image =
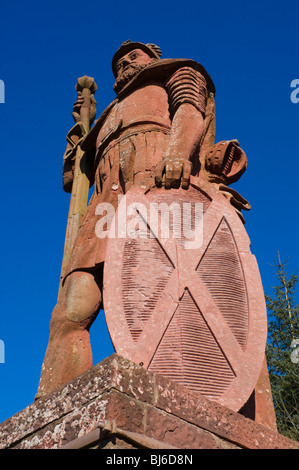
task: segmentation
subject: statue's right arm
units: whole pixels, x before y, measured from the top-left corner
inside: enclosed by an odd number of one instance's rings
[[[76,150],[68,142],[66,149],[63,159],[63,173],[62,177],[63,181],[63,190],[68,193],[72,193],[72,187],[74,176],[75,164],[76,154]],[[86,175],[90,183],[90,188],[94,183],[94,160],[96,151],[95,147],[85,151],[85,156],[87,164],[86,165]]]
[[[72,190],[72,184],[73,182],[77,148],[76,143],[84,137],[84,133],[80,129],[80,111],[84,100],[82,96],[78,96],[78,98],[74,104],[72,114],[74,120],[76,124],[69,132],[67,136],[67,146],[63,158],[63,190],[70,194]],[[87,166],[87,176],[90,181],[90,186],[92,186],[94,181],[93,169],[93,164],[95,149],[91,149],[86,152]],[[96,102],[93,95],[91,96],[90,113],[90,126],[92,123],[96,114]]]

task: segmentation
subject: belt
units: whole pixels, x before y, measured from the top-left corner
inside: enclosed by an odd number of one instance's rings
[[[124,127],[122,125],[122,119],[119,124],[109,131],[109,133],[103,138],[99,144],[95,157],[95,164],[115,145],[127,138],[136,135],[140,133],[156,131],[165,133],[165,134],[169,135],[170,131],[170,127],[160,123],[147,121],[135,123],[132,123]]]

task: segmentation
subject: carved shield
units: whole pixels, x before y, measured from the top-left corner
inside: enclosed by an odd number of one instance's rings
[[[235,411],[239,410],[247,400],[255,387],[263,364],[267,332],[266,308],[261,280],[255,257],[250,251],[250,242],[244,226],[233,208],[226,199],[213,185],[197,179],[192,179],[188,190],[178,189],[167,190],[155,188],[145,193],[136,187],[132,188],[121,202],[115,216],[112,234],[107,244],[106,258],[104,272],[104,308],[108,327],[115,350],[119,354],[151,371],[165,376]],[[130,232],[137,220],[138,213],[138,230]],[[181,218],[175,210],[179,207],[186,210],[181,212]],[[128,224],[124,230],[124,211]],[[132,223],[134,208],[136,217]]]

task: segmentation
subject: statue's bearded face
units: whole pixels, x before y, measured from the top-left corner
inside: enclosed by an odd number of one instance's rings
[[[156,59],[151,58],[148,54],[140,49],[134,49],[119,59],[116,65],[117,74],[116,81],[113,88],[117,93],[136,75],[143,69],[147,66],[155,61]]]

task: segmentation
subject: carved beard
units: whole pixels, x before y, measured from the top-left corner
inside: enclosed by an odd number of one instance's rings
[[[152,59],[150,63],[146,64],[130,64],[130,66],[118,76],[117,76],[113,89],[116,93],[119,93],[123,87],[135,77],[138,73],[151,64],[156,61],[156,59]]]

